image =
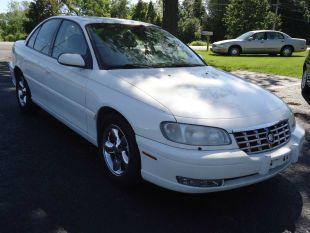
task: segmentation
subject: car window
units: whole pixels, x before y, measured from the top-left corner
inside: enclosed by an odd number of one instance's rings
[[[57,35],[54,45],[52,55],[52,57],[57,58],[58,58],[60,54],[65,53],[73,53],[80,54],[84,57],[87,53],[87,45],[82,31],[80,27],[76,23],[69,21],[65,20],[62,24]]]
[[[205,65],[197,55],[179,40],[165,31],[155,26],[134,25],[116,24],[107,24],[95,23],[87,26],[87,29],[100,62],[101,66],[110,69],[116,69],[121,68],[126,69],[129,67],[135,68],[156,67],[180,67],[201,66]]]
[[[47,54],[49,53],[49,49],[55,32],[56,31],[61,20],[59,19],[53,19],[44,23],[39,31],[34,44],[34,49],[45,54]]]
[[[278,33],[274,32],[267,32],[267,39],[270,40],[274,40],[278,39]]]
[[[265,38],[265,32],[258,32],[260,33],[256,33],[253,35],[253,39],[256,40],[264,40]]]
[[[277,33],[278,39],[284,39],[284,35],[280,33]]]
[[[41,27],[37,28],[35,32],[33,33],[28,41],[28,44],[27,45],[32,48],[33,48],[34,43],[38,33],[40,29],[40,28]]]

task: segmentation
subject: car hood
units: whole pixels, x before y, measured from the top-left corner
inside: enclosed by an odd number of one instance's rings
[[[212,44],[218,45],[228,43],[235,42],[239,42],[242,40],[234,39],[230,39],[228,40],[224,40],[215,42]]]
[[[269,92],[255,85],[241,79],[233,75],[209,66],[202,67],[180,68],[167,68],[124,70],[116,72],[115,75],[142,91],[157,101],[170,110],[173,115],[188,118],[231,119],[263,114],[267,114],[278,109],[285,107],[285,104],[278,98]]]

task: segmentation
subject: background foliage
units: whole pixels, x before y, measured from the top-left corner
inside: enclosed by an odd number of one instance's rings
[[[186,43],[196,40],[203,40],[206,38],[201,37],[201,30],[213,31],[214,35],[211,39],[214,41],[235,37],[249,30],[262,29],[271,29],[274,24],[277,30],[281,30],[294,37],[306,38],[310,42],[310,0],[271,0],[179,0],[178,13],[170,17],[177,17],[178,21],[177,33],[179,38]],[[162,26],[163,4],[163,0],[140,0],[133,4],[131,0],[34,0],[30,2],[18,2],[15,0],[11,0],[8,6],[8,12],[0,14],[0,40],[13,41],[24,38],[35,26],[43,20],[51,16],[63,14],[64,15],[83,15],[113,17],[131,19],[147,22]],[[274,14],[278,8],[278,14]]]

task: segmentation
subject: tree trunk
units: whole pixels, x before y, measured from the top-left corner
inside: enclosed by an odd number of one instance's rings
[[[177,35],[177,31],[178,13],[178,0],[163,0],[163,28],[173,34],[173,35]]]

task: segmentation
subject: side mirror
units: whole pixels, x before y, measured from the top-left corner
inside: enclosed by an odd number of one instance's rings
[[[248,39],[248,41],[252,41],[253,39],[253,37],[251,35]]]
[[[84,68],[86,64],[82,56],[79,54],[63,53],[58,58],[58,62],[63,65]]]

